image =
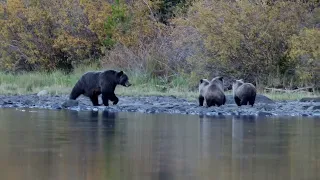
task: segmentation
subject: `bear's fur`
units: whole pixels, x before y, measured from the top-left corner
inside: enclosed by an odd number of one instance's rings
[[[99,106],[98,99],[98,97],[101,93],[104,106],[108,106],[108,102],[109,100],[113,101],[114,105],[118,103],[119,100],[114,93],[115,89],[118,84],[123,86],[128,87],[132,84],[129,83],[128,76],[122,71],[118,72],[113,70],[105,70],[107,71],[88,72],[82,75],[81,77],[75,85],[72,90],[69,99],[75,100],[76,99],[81,95],[83,95],[90,98],[91,101],[94,106]]]
[[[242,79],[234,81],[232,86],[234,99],[236,104],[239,106],[248,104],[252,106],[254,105],[256,97],[256,89],[254,85],[250,83],[244,83],[244,81]]]
[[[224,105],[226,101],[226,97],[224,93],[223,79],[224,78],[219,76],[214,78],[210,81],[209,81],[206,79],[202,79],[200,80],[199,89],[199,106],[203,106],[204,100],[205,102],[207,107],[213,106],[217,105],[218,106]]]
[[[207,79],[200,79],[199,88],[199,95],[200,93],[199,98],[199,106],[203,106],[204,100],[204,96],[202,95],[206,94],[203,92],[208,88],[204,88],[211,82]]]

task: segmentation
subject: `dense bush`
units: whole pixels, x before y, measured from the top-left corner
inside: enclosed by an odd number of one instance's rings
[[[296,65],[295,68],[297,72],[299,79],[307,85],[313,84],[320,88],[319,79],[320,81],[320,33],[319,29],[314,28],[310,29],[307,28],[303,30],[297,35],[293,35],[290,39],[289,43],[290,47],[289,55]]]
[[[153,3],[152,3],[155,14],[155,18],[159,20],[160,22],[165,24],[168,25],[171,19],[177,14],[184,13],[190,6],[193,1],[194,0],[152,0]]]
[[[198,68],[201,71],[206,68],[210,68],[212,72],[216,71],[220,74],[231,75],[237,78],[243,78],[252,81],[258,81],[264,83],[278,73],[282,75],[295,68],[297,64],[289,59],[297,57],[293,55],[289,56],[291,50],[289,44],[291,37],[299,33],[309,15],[308,5],[303,3],[278,1],[270,5],[255,3],[251,3],[247,1],[238,1],[234,2],[220,1],[198,1],[190,10],[187,17],[176,21],[179,25],[192,26],[201,34],[207,55],[203,60],[206,63],[202,63],[205,67]],[[319,62],[319,57],[314,59]],[[303,39],[308,37],[299,36]],[[319,31],[319,28],[313,31]]]
[[[135,46],[138,48],[139,41],[148,42],[159,30],[158,25],[148,17],[149,11],[148,7],[141,2],[132,3],[130,7],[118,0],[111,4],[103,0],[67,0],[43,1],[37,0],[25,2],[21,0],[9,0],[7,4],[2,3],[0,7],[1,43],[0,41],[1,69],[19,70],[20,68],[24,70],[42,69],[47,70],[58,68],[68,68],[73,64],[80,64],[91,58],[100,57],[109,50],[117,43],[130,47]]]
[[[51,1],[33,0],[9,0],[5,3],[0,3],[0,68],[4,70],[42,70],[65,69],[70,70],[75,65],[99,60],[103,66],[113,66],[134,69],[147,72],[152,76],[160,77],[168,81],[174,76],[188,76],[196,83],[200,77],[209,77],[217,74],[232,78],[243,78],[251,82],[266,85],[300,86],[317,85],[319,77],[319,51],[320,6],[318,0],[302,1],[275,1],[271,0],[259,1],[173,0],[155,0],[127,1],[115,0],[111,1],[103,0],[55,0]]]
[[[69,0],[65,1],[40,1],[36,0],[29,3],[24,2],[21,0],[9,0],[7,4],[2,4],[0,8],[4,9],[1,21],[1,33],[0,54],[2,55],[1,62],[1,67],[7,69],[18,70],[20,69],[25,70],[42,69],[46,70],[58,68],[64,68],[69,69],[72,61],[88,58],[96,52],[96,45],[98,41],[97,33],[90,29],[91,22],[86,18],[81,2]],[[108,6],[100,6],[102,12],[108,12]]]

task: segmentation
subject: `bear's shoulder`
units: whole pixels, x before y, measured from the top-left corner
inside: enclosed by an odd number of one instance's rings
[[[102,71],[88,71],[84,73],[83,76],[97,75],[100,75],[98,74],[102,73]]]
[[[113,70],[105,70],[103,71],[98,71],[103,75],[114,75],[118,72],[117,71]]]

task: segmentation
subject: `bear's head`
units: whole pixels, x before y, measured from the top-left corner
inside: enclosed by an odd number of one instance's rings
[[[221,76],[216,76],[218,77],[214,77],[210,82],[212,84],[214,84],[218,87],[223,91],[224,91],[223,77]]]
[[[210,83],[208,79],[200,79],[200,81],[199,85],[204,84],[202,85],[206,85]]]
[[[233,94],[235,90],[244,83],[243,79],[238,79],[240,80],[234,80],[232,84],[232,88],[233,92]]]
[[[118,83],[119,84],[123,86],[127,87],[131,86],[131,83],[130,83],[127,75],[122,71],[121,71],[117,73]]]
[[[199,89],[199,91],[200,93],[202,89],[210,83],[210,81],[206,79],[200,79],[199,86],[198,85]]]

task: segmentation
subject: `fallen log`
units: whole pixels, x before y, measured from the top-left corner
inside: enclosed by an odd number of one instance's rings
[[[265,90],[267,90],[273,92],[278,92],[289,93],[300,92],[304,91],[302,92],[308,92],[308,89],[312,89],[313,87],[314,86],[310,86],[308,87],[304,87],[292,90],[283,89],[271,88],[266,87]]]

